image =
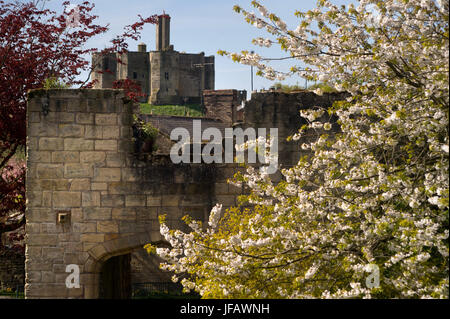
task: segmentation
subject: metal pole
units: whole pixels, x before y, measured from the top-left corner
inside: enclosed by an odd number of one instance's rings
[[[251,92],[253,92],[253,65],[251,65]],[[251,51],[251,54],[255,53],[253,52],[255,51]]]

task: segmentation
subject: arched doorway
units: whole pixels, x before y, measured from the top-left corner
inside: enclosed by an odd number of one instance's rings
[[[131,275],[131,253],[127,254],[116,256],[110,258],[104,262],[101,268],[99,279],[100,280],[99,287],[99,295],[100,299],[131,299],[132,294]]]

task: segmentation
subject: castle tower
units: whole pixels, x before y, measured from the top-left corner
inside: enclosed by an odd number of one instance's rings
[[[164,51],[169,49],[170,41],[170,16],[166,14],[165,14],[158,16],[158,25],[156,29],[156,51]]]

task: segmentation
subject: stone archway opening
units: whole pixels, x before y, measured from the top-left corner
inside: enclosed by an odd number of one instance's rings
[[[99,277],[99,299],[131,299],[132,295],[131,272],[131,253],[115,256],[108,259],[102,264]]]

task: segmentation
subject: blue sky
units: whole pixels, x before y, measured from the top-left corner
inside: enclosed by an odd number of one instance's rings
[[[106,34],[98,37],[89,42],[87,46],[102,48],[117,34],[121,33],[124,26],[137,21],[137,15],[148,16],[155,14],[160,14],[164,11],[171,16],[171,43],[176,51],[184,51],[190,53],[198,53],[203,51],[207,55],[215,55],[215,69],[216,73],[215,82],[215,89],[244,89],[250,92],[251,74],[250,67],[234,63],[228,58],[217,55],[218,50],[237,52],[244,50],[252,50],[270,57],[281,57],[283,52],[277,47],[266,49],[255,46],[250,42],[254,38],[260,36],[266,37],[267,33],[248,24],[241,15],[234,12],[232,8],[236,3],[252,12],[251,0],[128,0],[124,1],[108,0],[93,0],[96,6],[93,12],[100,17],[96,23],[110,25],[110,31]],[[296,10],[305,11],[315,7],[316,0],[266,0],[261,2],[270,10],[284,19],[290,27],[295,29],[299,20],[293,15]],[[155,25],[149,25],[144,28],[140,42],[146,43],[148,50],[155,50]],[[254,75],[254,89],[268,88],[274,83]],[[50,0],[47,6],[60,12],[62,1],[56,0]],[[300,78],[291,78],[282,83],[305,85],[304,80]],[[138,42],[131,41],[128,46],[131,51],[136,51]],[[333,0],[337,4],[344,4],[350,2],[343,0]],[[83,0],[72,0],[70,4],[78,4]],[[286,63],[278,67],[286,67]]]

